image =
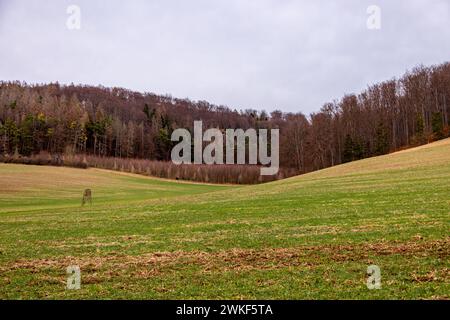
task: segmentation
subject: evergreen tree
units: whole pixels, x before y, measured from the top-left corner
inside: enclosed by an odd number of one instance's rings
[[[388,133],[384,125],[380,122],[376,131],[375,150],[375,155],[382,155],[388,153],[389,149],[389,140]]]
[[[343,153],[343,161],[344,163],[349,162],[354,160],[354,159],[353,140],[349,134],[347,134],[345,138]]]
[[[432,127],[434,138],[435,139],[439,140],[444,138],[443,125],[442,120],[442,116],[441,112],[434,112],[432,116]]]

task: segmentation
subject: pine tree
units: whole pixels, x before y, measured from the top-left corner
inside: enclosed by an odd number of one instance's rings
[[[434,112],[432,116],[432,127],[434,139],[439,140],[444,138],[443,125],[442,120],[442,116],[441,112]]]
[[[375,150],[375,155],[381,155],[386,154],[389,150],[389,140],[388,133],[384,125],[380,122],[376,131]]]
[[[344,163],[349,162],[354,160],[354,152],[353,147],[354,147],[352,138],[351,137],[348,133],[345,138],[343,154],[343,161]]]

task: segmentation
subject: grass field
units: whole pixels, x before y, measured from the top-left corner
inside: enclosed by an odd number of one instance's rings
[[[450,297],[450,139],[382,157],[368,159],[268,184],[253,186],[219,186],[173,182],[107,171],[0,164],[0,298],[17,299],[87,299],[179,299],[256,299],[444,299]],[[369,290],[366,285],[366,268],[373,263],[381,268],[382,290]],[[80,265],[82,284],[80,290],[66,290],[66,268],[70,265]],[[81,207],[81,194],[86,187],[93,190],[93,205]]]

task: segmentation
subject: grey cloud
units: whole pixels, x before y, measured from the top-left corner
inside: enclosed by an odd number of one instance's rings
[[[450,7],[447,0],[415,0],[411,1],[389,0],[370,1],[352,0],[327,1],[323,0],[299,1],[254,0],[130,1],[126,3],[122,1],[0,1],[0,80],[21,80],[33,83],[52,82],[118,86],[141,91],[147,91],[194,99],[204,99],[214,103],[240,108],[312,112],[318,110],[323,103],[340,97],[345,93],[358,92],[369,84],[401,75],[407,69],[421,63],[432,64],[447,61],[450,50]],[[372,32],[366,28],[366,8],[374,3],[382,8],[382,30]],[[82,14],[82,28],[78,32],[66,29],[66,7],[71,4],[80,5]]]

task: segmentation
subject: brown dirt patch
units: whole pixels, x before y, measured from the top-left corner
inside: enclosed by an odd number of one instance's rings
[[[320,261],[321,258],[339,262],[369,260],[373,257],[399,254],[403,256],[425,257],[433,255],[445,260],[450,256],[450,237],[445,239],[432,241],[412,241],[401,243],[385,242],[362,245],[343,245],[307,246],[292,248],[238,249],[234,249],[215,252],[194,251],[156,252],[133,256],[134,255],[117,254],[106,256],[67,257],[51,259],[18,260],[0,267],[0,273],[20,269],[27,269],[34,273],[44,269],[58,269],[63,270],[70,265],[78,265],[82,270],[94,272],[106,267],[112,270],[137,269],[145,267],[148,271],[144,276],[152,275],[159,270],[185,264],[200,266],[204,271],[220,270],[221,271],[234,270],[238,271],[256,269],[262,270],[289,267],[297,267],[314,268],[314,261]],[[418,281],[425,279],[417,277]]]

